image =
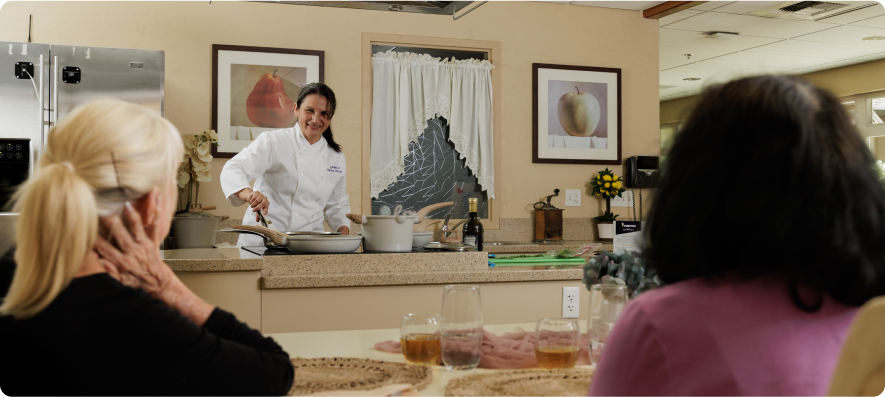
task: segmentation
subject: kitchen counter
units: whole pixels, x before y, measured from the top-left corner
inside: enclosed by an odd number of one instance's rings
[[[507,282],[550,280],[581,280],[582,274],[580,266],[565,268],[554,266],[529,266],[489,268],[487,252],[436,252],[370,253],[260,256],[246,250],[235,248],[218,248],[214,249],[185,249],[161,251],[164,260],[174,271],[181,272],[251,271],[260,270],[262,289],[335,287],[392,285]],[[560,249],[566,245],[542,245],[543,248]],[[505,248],[523,247],[510,245]]]
[[[165,261],[189,288],[208,302],[229,311],[251,326],[264,332],[295,332],[385,328],[396,326],[403,312],[438,312],[444,284],[476,284],[481,286],[486,319],[489,324],[522,322],[561,315],[562,287],[581,287],[582,302],[589,297],[580,280],[584,276],[580,264],[551,266],[547,263],[489,268],[488,252],[436,252],[269,255],[260,256],[243,249],[234,248],[186,249],[161,251]],[[529,252],[545,252],[558,246],[546,245]],[[588,311],[585,305],[579,309],[582,313]]]

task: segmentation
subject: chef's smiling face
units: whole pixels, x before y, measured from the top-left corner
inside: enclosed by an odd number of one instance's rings
[[[311,144],[318,142],[322,135],[329,127],[331,119],[329,108],[329,101],[324,96],[313,94],[305,96],[300,106],[296,103],[295,108],[299,125],[304,136]]]

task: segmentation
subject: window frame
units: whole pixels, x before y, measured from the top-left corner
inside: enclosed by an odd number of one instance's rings
[[[879,124],[872,124],[869,119],[872,112],[872,99],[885,97],[885,90],[868,93],[844,96],[838,98],[842,103],[854,101],[854,111],[849,111],[849,114],[853,116],[856,128],[863,138],[867,140],[869,146],[872,141],[870,138],[885,136],[885,123]]]
[[[401,35],[372,33],[362,33],[362,152],[361,171],[360,212],[366,214],[371,213],[371,177],[370,172],[371,144],[372,84],[372,45],[384,45],[432,48],[485,52],[489,54],[489,60],[495,67],[491,72],[493,91],[493,123],[494,169],[495,173],[494,188],[499,198],[489,199],[489,218],[480,219],[485,229],[496,230],[500,229],[501,200],[502,191],[500,185],[502,174],[501,160],[500,73],[496,71],[501,67],[501,47],[500,42]],[[456,222],[461,219],[453,219],[449,222]]]

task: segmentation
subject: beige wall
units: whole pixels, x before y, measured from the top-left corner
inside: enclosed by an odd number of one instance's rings
[[[862,63],[800,75],[799,75],[814,84],[828,90],[837,96],[842,96],[860,94],[877,91],[885,90],[885,59]],[[683,120],[688,116],[687,111],[698,101],[699,95],[660,102],[660,124],[676,121]]]
[[[606,166],[532,164],[531,63],[541,63],[622,68],[623,156],[658,153],[658,21],[642,19],[641,12],[553,3],[525,2],[489,2],[456,22],[446,16],[242,2],[27,2],[9,2],[0,7],[0,41],[28,41],[28,14],[33,14],[33,42],[56,44],[150,49],[166,51],[166,115],[185,135],[211,128],[211,44],[219,44],[325,50],[325,82],[335,89],[339,105],[334,122],[336,138],[343,146],[349,171],[347,182],[353,212],[360,212],[361,178],[368,178],[368,170],[361,170],[361,34],[365,32],[494,41],[501,42],[502,57],[493,73],[501,73],[500,97],[494,99],[501,103],[502,165],[495,173],[499,181],[502,218],[528,218],[528,206],[555,189],[583,188],[590,175]],[[225,159],[215,159],[212,163],[213,182],[202,184],[200,198],[203,205],[219,205],[219,213],[241,218],[244,210],[226,204],[217,180]],[[599,200],[584,194],[581,207],[567,207],[564,217],[589,217],[601,214]],[[564,208],[562,195],[553,204]],[[621,166],[610,167],[622,173]]]

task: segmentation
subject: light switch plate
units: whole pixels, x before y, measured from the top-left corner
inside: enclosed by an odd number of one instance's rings
[[[621,195],[622,197],[615,196],[611,198],[610,203],[612,207],[633,207],[633,191],[629,190],[625,190]]]
[[[565,206],[581,206],[581,189],[566,189],[565,202]]]

